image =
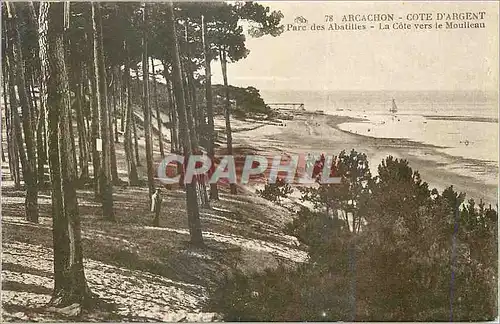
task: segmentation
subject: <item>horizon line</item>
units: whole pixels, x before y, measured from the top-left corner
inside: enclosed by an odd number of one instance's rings
[[[247,86],[238,86],[241,87],[254,87],[259,90],[268,91],[324,91],[333,92],[331,91],[340,92],[465,92],[482,92],[499,93],[499,89],[413,89],[409,90],[397,89],[310,89],[284,88],[258,88],[255,86],[249,85]]]

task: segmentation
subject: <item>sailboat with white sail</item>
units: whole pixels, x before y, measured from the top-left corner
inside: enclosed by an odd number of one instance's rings
[[[398,109],[394,98],[392,100],[392,106],[389,111],[394,114],[397,113]]]

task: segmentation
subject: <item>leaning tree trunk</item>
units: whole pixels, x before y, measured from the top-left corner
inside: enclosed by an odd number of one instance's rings
[[[151,57],[151,62],[153,77],[153,94],[155,103],[155,107],[157,123],[158,133],[159,133],[158,138],[159,145],[161,157],[164,158],[165,154],[164,153],[163,141],[162,122],[159,105],[158,102],[158,97],[156,81],[156,76],[153,57],[152,59]]]
[[[149,192],[149,197],[151,198],[155,191],[154,181],[153,158],[151,131],[151,113],[149,103],[149,80],[148,57],[148,53],[147,49],[148,43],[148,7],[147,3],[144,3],[143,18],[143,32],[142,45],[143,49],[142,58],[143,94],[143,109],[144,121],[145,143],[146,157],[147,173]]]
[[[100,178],[101,191],[102,195],[102,208],[104,218],[111,221],[115,220],[113,208],[113,202],[111,178],[110,141],[110,135],[108,114],[107,99],[106,76],[102,38],[102,24],[100,3],[96,2],[92,2],[92,7],[94,50],[94,65],[96,81],[96,96],[100,114],[102,142],[102,164]]]
[[[22,123],[24,134],[24,142],[26,145],[26,155],[25,155],[21,137],[17,135],[20,150],[21,159],[23,166],[23,176],[26,188],[25,209],[26,215],[26,219],[31,222],[38,222],[38,187],[36,171],[36,157],[33,132],[32,117],[33,110],[31,102],[28,97],[25,76],[25,66],[21,46],[21,41],[19,33],[18,18],[16,12],[16,8],[19,4],[7,3],[9,22],[8,31],[10,50],[8,51],[11,75],[9,77],[11,83],[16,82],[19,98],[22,110]],[[11,105],[14,117],[18,118],[17,106]]]
[[[227,76],[227,55],[225,50],[221,50],[220,54],[220,58],[223,77],[225,94],[225,119],[227,142],[227,155],[233,155],[232,137],[232,133],[230,119],[230,105],[231,105],[230,101],[229,88]],[[230,188],[231,194],[237,194],[237,188],[235,183],[231,183]]]
[[[208,155],[213,164],[214,163],[215,157],[215,135],[214,124],[213,103],[213,99],[211,79],[211,65],[210,46],[206,38],[207,23],[203,15],[201,16],[202,26],[202,36],[204,59],[205,77],[206,75],[205,85],[206,105],[207,117],[208,121],[207,138],[208,145],[207,150]],[[219,199],[218,192],[217,183],[210,183],[210,199],[217,200]]]
[[[170,30],[172,34],[170,47],[172,50],[172,70],[174,86],[174,91],[177,103],[177,109],[179,116],[179,126],[183,140],[182,142],[185,159],[189,158],[192,149],[187,117],[182,78],[181,66],[179,54],[179,48],[176,36],[176,28],[174,20],[174,15],[172,3],[167,3],[166,20],[167,26]],[[201,228],[201,224],[197,199],[196,187],[195,180],[186,184],[186,193],[188,220],[191,240],[192,245],[200,246],[204,246]]]
[[[65,66],[63,32],[63,2],[52,3],[44,2],[40,4],[39,23],[40,21],[39,38],[43,89],[45,93],[41,96],[48,113],[48,124],[49,158],[52,194],[53,239],[54,259],[54,290],[50,304],[61,307],[76,303],[85,308],[91,299],[91,293],[85,278],[81,242],[80,221],[76,193],[74,183],[76,175],[73,165],[69,132],[69,93],[68,78]]]

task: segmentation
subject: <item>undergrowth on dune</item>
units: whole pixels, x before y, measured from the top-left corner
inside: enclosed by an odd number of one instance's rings
[[[497,211],[481,202],[465,199],[465,194],[455,192],[452,186],[440,193],[435,189],[430,190],[417,171],[412,170],[406,161],[388,157],[378,166],[378,176],[371,178],[365,156],[353,151],[349,154],[341,153],[338,169],[343,180],[342,185],[331,185],[303,190],[302,200],[311,203],[315,208],[302,207],[286,231],[308,247],[309,261],[295,268],[280,267],[249,275],[237,272],[225,277],[211,293],[205,309],[221,313],[224,319],[230,321],[396,321],[480,321],[493,320],[497,315]]]

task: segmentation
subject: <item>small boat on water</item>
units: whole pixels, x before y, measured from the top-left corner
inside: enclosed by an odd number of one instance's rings
[[[397,106],[395,102],[395,99],[392,99],[392,106],[389,111],[394,114],[395,113],[397,113],[398,109],[397,110]]]

